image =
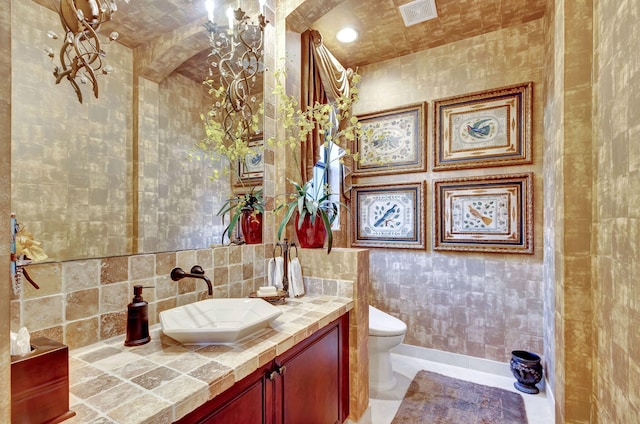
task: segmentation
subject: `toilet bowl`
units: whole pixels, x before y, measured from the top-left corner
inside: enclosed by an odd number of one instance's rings
[[[369,337],[368,341],[369,357],[369,376],[370,390],[383,391],[387,391],[393,389],[396,383],[392,368],[390,353],[391,349],[399,345],[404,339],[407,328],[406,324],[402,321],[372,306],[369,306]]]

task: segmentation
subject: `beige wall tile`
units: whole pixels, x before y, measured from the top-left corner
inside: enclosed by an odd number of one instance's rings
[[[100,298],[99,302],[100,310],[100,314],[104,314],[114,312],[126,310],[128,303],[133,299],[133,293],[130,289],[130,284],[126,282],[121,283],[105,285],[100,288]]]
[[[72,261],[62,262],[62,276],[64,284],[64,290],[68,292],[96,287],[100,280],[101,259],[90,259],[92,260],[80,261]]]
[[[156,255],[138,255],[129,257],[129,278],[135,280],[141,279],[150,278],[155,276],[155,259]]]
[[[60,293],[56,295],[26,300],[25,299],[23,307],[24,315],[22,318],[23,325],[28,328],[30,332],[59,325],[63,323],[63,297]]]
[[[66,294],[65,297],[65,320],[72,321],[97,315],[100,309],[99,292],[99,288],[93,288],[91,289],[74,291]]]
[[[22,286],[25,298],[33,298],[47,296],[60,292],[62,288],[62,268],[60,263],[45,263],[43,264],[37,264],[26,267],[27,271],[30,276],[38,285],[41,289],[36,289],[24,279]]]
[[[100,341],[99,324],[99,319],[94,315],[93,317],[67,323],[64,328],[64,336],[65,344],[71,349],[88,345]]]

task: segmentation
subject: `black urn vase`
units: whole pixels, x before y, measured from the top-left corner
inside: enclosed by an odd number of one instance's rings
[[[510,362],[510,369],[517,381],[513,384],[515,388],[520,391],[529,394],[535,394],[539,393],[539,389],[535,385],[542,380],[542,368],[540,356],[530,352],[518,350],[513,350]]]

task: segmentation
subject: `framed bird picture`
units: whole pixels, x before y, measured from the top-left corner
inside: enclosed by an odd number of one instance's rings
[[[355,150],[359,158],[354,164],[354,176],[367,176],[416,172],[426,172],[426,147],[425,124],[427,104],[423,102],[358,116],[364,134],[355,141]]]
[[[433,170],[438,171],[455,169],[489,167],[532,163],[531,135],[532,109],[532,81],[522,84],[436,100],[434,104],[434,133]]]
[[[434,250],[476,251],[487,252],[533,254],[533,173],[435,180],[433,184],[434,208]]]
[[[352,205],[351,209],[352,227],[352,247],[372,247],[418,249],[425,249],[425,227],[424,182],[411,183],[376,185],[366,185],[354,186],[352,190]]]

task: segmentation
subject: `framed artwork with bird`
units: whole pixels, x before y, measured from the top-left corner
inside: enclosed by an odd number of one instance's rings
[[[459,178],[434,180],[433,185],[434,207],[434,250],[478,251],[487,252],[533,254],[533,173],[518,174]]]
[[[469,168],[478,168],[532,163],[531,145],[532,81],[521,84],[441,99],[434,101],[434,128],[433,171]]]
[[[413,183],[365,185],[353,186],[352,191],[351,220],[352,224],[352,247],[380,247],[418,249],[425,249],[425,206],[424,201],[425,183],[422,181]]]
[[[367,176],[404,173],[421,172],[426,171],[426,137],[425,128],[426,112],[428,105],[423,102],[358,116],[359,122],[362,126],[363,134],[354,142],[355,150],[360,160],[354,161],[354,176]]]

